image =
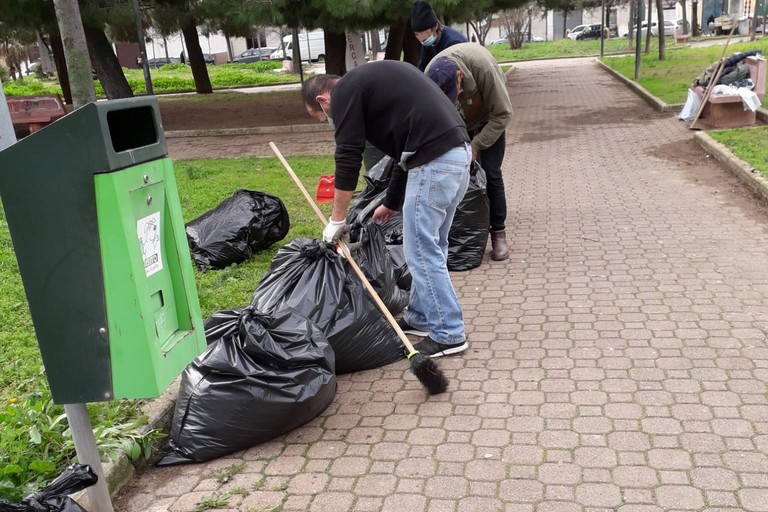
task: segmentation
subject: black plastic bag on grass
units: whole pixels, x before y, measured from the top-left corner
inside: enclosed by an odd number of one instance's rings
[[[473,161],[470,170],[470,178],[467,190],[454,215],[453,221],[448,238],[449,243],[447,265],[448,269],[452,271],[466,271],[480,266],[486,249],[489,234],[490,220],[489,202],[487,195],[487,180],[485,172],[477,162]]]
[[[95,484],[98,480],[97,476],[89,465],[73,464],[67,468],[45,488],[26,497],[18,505],[0,499],[0,512],[88,512],[72,499],[69,495],[87,488]]]
[[[267,316],[250,306],[217,313],[205,321],[206,336],[209,345],[206,351],[186,367],[183,374],[172,423],[169,443],[157,464],[159,466],[200,462],[213,459],[259,444],[288,432],[308,422],[323,412],[334,400],[337,385],[334,370],[334,354],[321,330],[309,320],[290,310],[283,310]]]
[[[274,312],[289,309],[313,321],[325,334],[336,356],[336,373],[340,374],[380,367],[404,358],[404,350],[399,338],[369,295],[358,277],[332,245],[315,239],[297,238],[279,250],[264,277],[254,292],[252,305],[261,311]],[[382,295],[382,300],[394,315],[399,313],[404,305],[400,294],[392,295],[386,292],[393,285],[389,283],[374,283],[373,288]],[[364,273],[369,276],[374,275],[367,269],[372,261],[361,258],[360,264]],[[355,258],[361,253],[359,249],[352,253]],[[384,258],[387,251],[382,251],[378,256]]]
[[[192,258],[199,270],[214,269],[222,269],[230,265],[248,260],[255,252],[265,249],[286,236],[290,226],[289,216],[286,207],[279,198],[266,193],[241,189],[214,208],[196,219],[186,224],[186,232]]]

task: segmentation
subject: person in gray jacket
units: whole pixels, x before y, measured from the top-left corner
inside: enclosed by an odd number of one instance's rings
[[[437,54],[427,67],[426,73],[443,91],[457,107],[466,124],[471,140],[473,159],[478,161],[487,175],[487,192],[490,208],[490,231],[492,247],[491,258],[496,261],[509,259],[509,251],[506,239],[506,225],[507,206],[501,167],[505,153],[505,130],[512,118],[512,107],[507,89],[505,76],[494,57],[482,46],[471,43],[462,43],[450,47]]]

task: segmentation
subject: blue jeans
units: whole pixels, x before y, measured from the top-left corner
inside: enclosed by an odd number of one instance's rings
[[[467,145],[456,147],[427,164],[409,169],[403,210],[403,241],[405,258],[412,277],[412,283],[409,304],[404,313],[404,320],[410,325],[418,329],[427,331],[434,342],[446,344],[462,343],[466,340],[462,310],[447,270],[448,236],[456,208],[467,190],[472,149]]]

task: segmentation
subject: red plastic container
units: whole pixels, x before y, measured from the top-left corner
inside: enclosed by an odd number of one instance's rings
[[[334,197],[335,181],[335,176],[321,176],[319,179],[316,195],[316,201],[319,203],[325,202],[332,201]]]

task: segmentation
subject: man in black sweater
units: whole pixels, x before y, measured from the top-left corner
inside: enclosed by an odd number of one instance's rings
[[[322,235],[325,242],[335,242],[344,231],[347,210],[357,185],[366,139],[400,164],[392,173],[385,201],[374,213],[374,221],[385,221],[402,208],[404,250],[412,281],[409,304],[399,325],[407,333],[425,338],[414,346],[422,354],[433,357],[463,352],[467,347],[462,311],[447,269],[448,234],[455,211],[468,186],[471,151],[465,124],[454,106],[436,85],[415,67],[404,62],[388,60],[366,64],[350,71],[344,76],[321,75],[310,78],[302,89],[303,100],[310,116],[321,122],[327,122],[335,131],[335,191],[331,217]]]

